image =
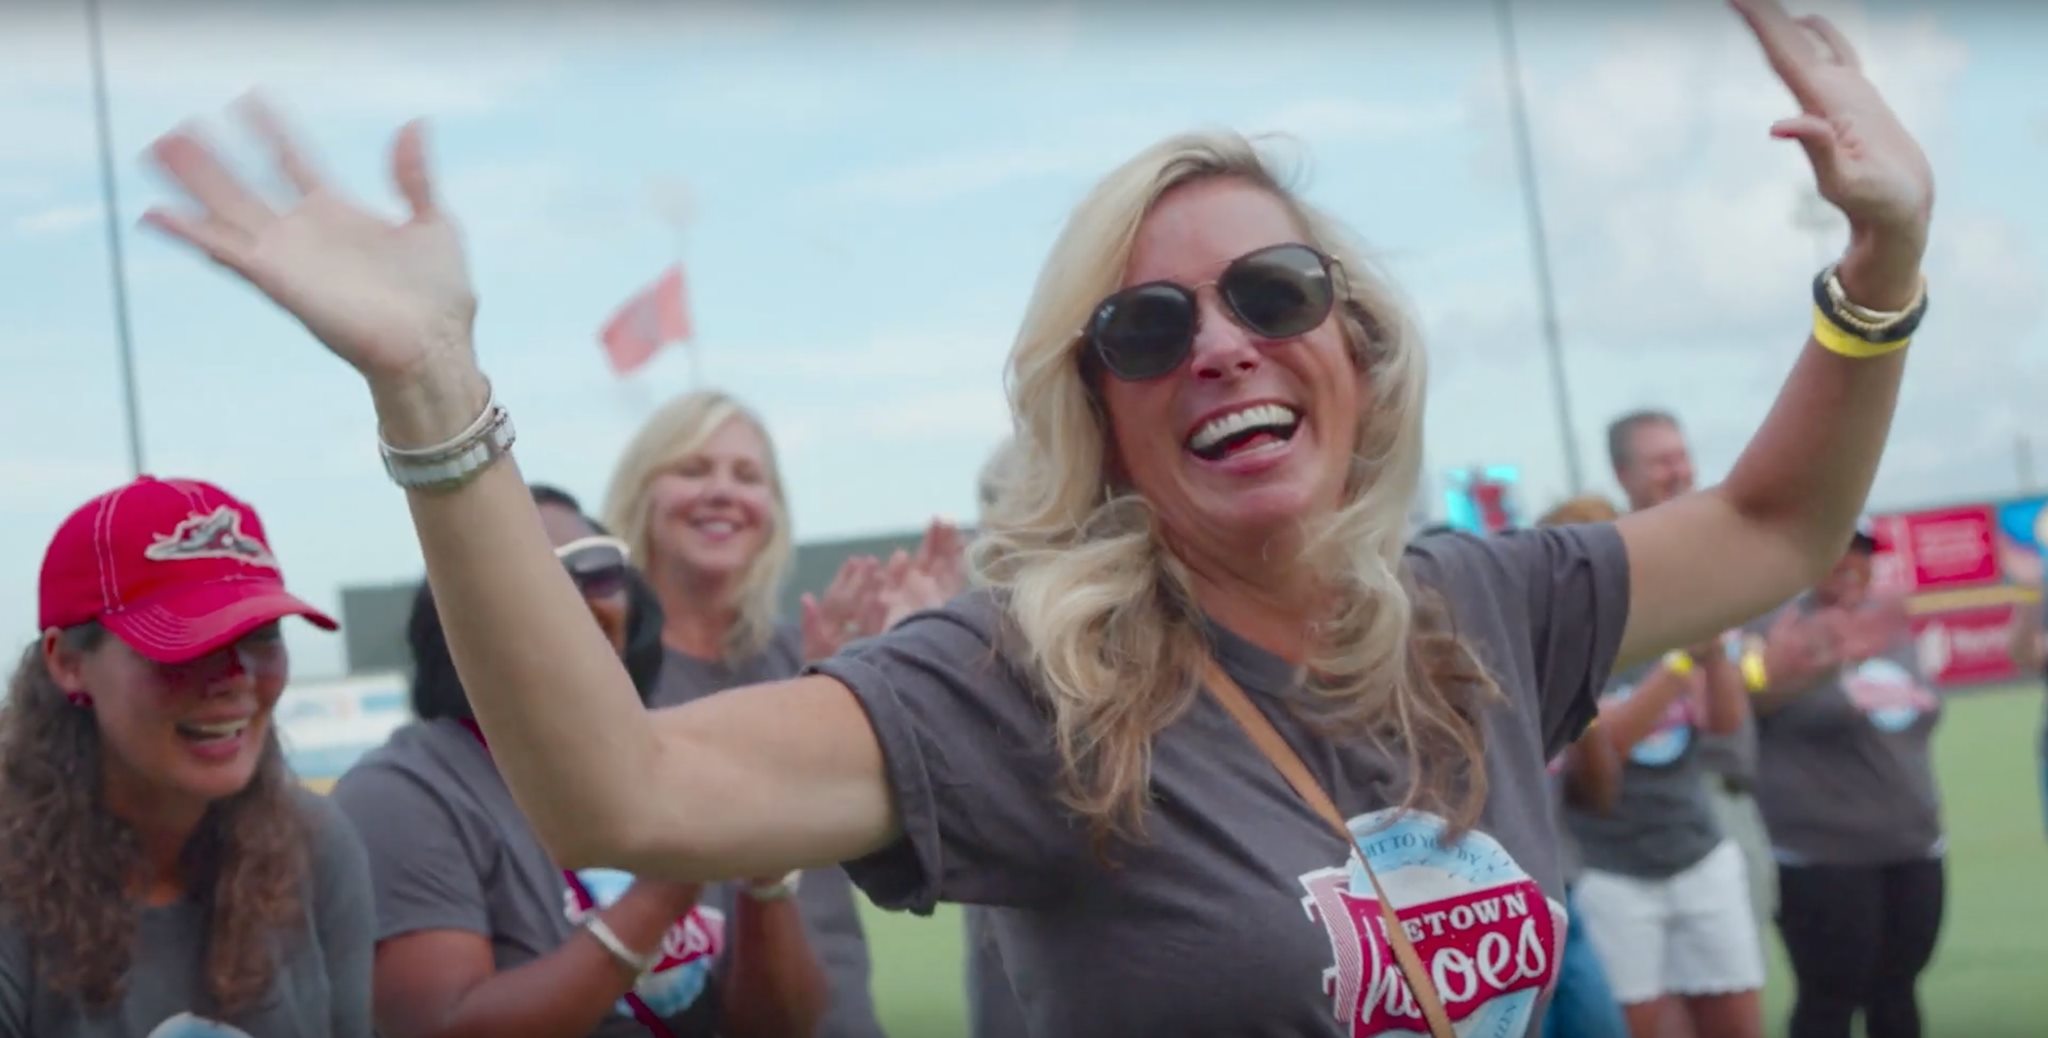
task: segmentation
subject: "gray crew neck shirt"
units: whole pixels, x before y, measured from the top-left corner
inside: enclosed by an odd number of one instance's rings
[[[1916,644],[1908,630],[1877,656],[1844,665],[1837,673],[1759,720],[1759,781],[1756,797],[1777,859],[1783,864],[1880,865],[1926,859],[1941,854],[1942,836],[1939,801],[1930,752],[1932,735],[1942,716],[1943,703],[1922,672]],[[1776,613],[1751,627],[1757,634],[1767,631]],[[1805,609],[1803,601],[1783,608]]]
[[[1565,816],[1586,868],[1644,879],[1668,878],[1702,861],[1724,839],[1705,784],[1707,777],[1698,760],[1698,712],[1691,696],[1682,693],[1672,702],[1658,726],[1625,754],[1619,793],[1613,811],[1607,815],[1567,806]],[[1654,661],[1619,675],[1603,698],[1627,698],[1660,664]]]
[[[309,824],[308,878],[301,890],[304,930],[278,937],[277,969],[270,992],[256,1006],[228,1021],[203,1014],[204,964],[208,922],[206,905],[195,899],[142,908],[125,993],[108,1011],[87,1013],[73,999],[61,998],[37,982],[32,951],[25,936],[0,920],[0,1038],[371,1038],[371,881],[363,847],[350,825],[334,805],[310,791],[295,789],[294,794]]]
[[[437,719],[404,725],[347,771],[330,794],[362,831],[374,877],[376,937],[380,941],[422,931],[451,930],[476,934],[491,941],[494,969],[506,972],[554,952],[575,936],[582,917],[563,872],[536,837],[481,741],[458,719]],[[707,885],[696,907],[674,923],[664,939],[665,958],[635,985],[634,993],[680,1038],[716,1034],[720,985],[726,966],[732,891],[722,885]],[[623,993],[592,1033],[592,1038],[648,1038]],[[633,880],[630,874],[594,867],[577,871],[585,886],[600,904],[611,904]]]
[[[815,666],[852,689],[873,724],[904,833],[894,845],[845,867],[883,907],[928,913],[938,901],[982,905],[1030,1033],[1076,1038],[1143,1034],[1358,1035],[1423,1028],[1379,924],[1373,890],[1346,850],[1214,699],[1204,694],[1154,738],[1147,841],[1113,847],[1114,868],[1095,856],[1085,826],[1058,804],[1051,722],[992,595],[974,591]],[[1399,759],[1361,741],[1331,741],[1297,720],[1289,703],[1303,694],[1294,667],[1223,629],[1211,629],[1219,661],[1298,752],[1341,810],[1467,1036],[1534,1037],[1555,976],[1566,924],[1544,764],[1587,725],[1618,646],[1628,611],[1628,563],[1611,524],[1523,531],[1485,539],[1450,533],[1417,540],[1405,561],[1415,580],[1445,596],[1459,631],[1505,695],[1476,716],[1490,782],[1477,828],[1446,846],[1441,819],[1425,811],[1392,814],[1404,785]]]

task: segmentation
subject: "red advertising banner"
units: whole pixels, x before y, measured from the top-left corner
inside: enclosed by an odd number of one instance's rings
[[[2014,680],[2021,676],[2014,666],[2009,647],[2009,631],[2016,605],[2008,602],[1946,610],[1914,617],[1912,622],[1922,666],[1937,688]]]
[[[1876,516],[1873,521],[1880,548],[1873,559],[1872,589],[1879,594],[1896,595],[1914,602],[1913,624],[1923,664],[1935,685],[1945,688],[2008,681],[2028,676],[2017,673],[2009,654],[2010,626],[2018,600],[2029,599],[2042,582],[2044,542],[2048,542],[2048,499],[2034,497]]]
[[[1988,504],[1903,514],[1893,518],[1891,548],[1898,556],[1915,592],[1978,586],[2003,580],[1995,534],[1998,526],[1993,507]]]

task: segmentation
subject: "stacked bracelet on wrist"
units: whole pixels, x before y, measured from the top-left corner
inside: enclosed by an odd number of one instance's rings
[[[1876,311],[1861,306],[1848,299],[1839,279],[1836,265],[1829,265],[1817,275],[1813,283],[1814,317],[1813,337],[1820,345],[1834,353],[1855,359],[1870,359],[1905,348],[1924,317],[1928,304],[1925,278],[1920,284],[1911,303],[1900,311]]]
[[[379,447],[388,476],[402,488],[432,491],[451,490],[467,483],[479,473],[509,453],[515,439],[515,432],[508,413],[497,401],[492,388],[480,414],[462,431],[443,443],[423,448],[398,448],[379,437]]]

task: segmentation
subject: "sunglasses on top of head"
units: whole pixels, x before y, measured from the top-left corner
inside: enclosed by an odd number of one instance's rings
[[[555,552],[582,594],[588,597],[606,597],[622,592],[626,586],[629,563],[629,553],[626,543],[614,537],[598,535],[580,538],[558,547]]]
[[[1263,247],[1234,259],[1214,281],[1192,286],[1166,281],[1147,282],[1120,290],[1099,303],[1082,335],[1096,358],[1113,376],[1126,381],[1146,381],[1175,371],[1191,354],[1200,319],[1197,291],[1214,284],[1226,310],[1239,325],[1261,339],[1278,340],[1300,336],[1318,327],[1331,313],[1338,294],[1339,263],[1306,244],[1292,243]]]

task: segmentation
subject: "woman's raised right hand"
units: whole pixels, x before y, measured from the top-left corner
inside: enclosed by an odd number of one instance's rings
[[[377,392],[400,391],[433,373],[462,375],[474,366],[471,338],[476,302],[458,230],[436,206],[425,159],[421,125],[414,121],[399,131],[392,152],[392,175],[411,217],[396,224],[358,205],[323,180],[271,110],[252,97],[240,105],[242,118],[267,146],[296,197],[284,208],[275,208],[236,177],[192,128],[181,128],[158,138],[149,150],[155,162],[198,209],[185,215],[160,207],[149,210],[143,221],[189,244],[250,283],[298,319],[323,344],[362,374]]]

